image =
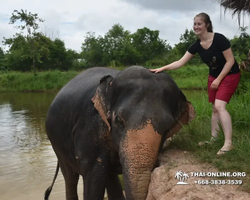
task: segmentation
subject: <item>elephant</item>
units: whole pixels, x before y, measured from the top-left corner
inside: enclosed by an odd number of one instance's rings
[[[179,88],[170,75],[164,72],[156,74],[141,66],[130,66],[121,71],[103,67],[93,67],[82,72],[65,85],[58,93],[49,108],[45,122],[47,134],[58,160],[57,169],[52,185],[46,190],[44,199],[48,199],[56,178],[59,167],[64,177],[67,200],[78,200],[77,187],[80,174],[83,179],[84,193],[82,197],[86,200],[103,200],[106,189],[109,200],[146,200],[152,170],[157,166],[158,154],[167,138],[178,132],[183,125],[195,118],[194,108]],[[119,179],[119,174],[123,174],[124,192]]]

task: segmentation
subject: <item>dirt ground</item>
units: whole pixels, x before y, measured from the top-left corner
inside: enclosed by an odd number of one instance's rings
[[[160,167],[157,167],[153,172],[151,176],[151,182],[149,188],[149,192],[147,200],[164,200],[168,199],[179,200],[244,200],[250,200],[250,193],[242,191],[243,187],[242,185],[235,185],[229,184],[231,180],[244,180],[242,177],[227,178],[223,176],[220,178],[210,176],[209,172],[215,172],[219,173],[218,169],[209,164],[200,162],[192,153],[176,149],[169,149],[162,152],[159,157],[160,161]],[[188,176],[184,182],[189,184],[181,185],[177,184],[179,180],[177,179],[176,174],[180,170]],[[202,177],[192,176],[192,172],[204,172],[202,175],[206,174],[207,175]],[[215,180],[221,180],[221,182],[215,182]],[[207,184],[199,184],[202,182]],[[227,182],[223,182],[224,179]],[[230,172],[231,174],[234,172]]]

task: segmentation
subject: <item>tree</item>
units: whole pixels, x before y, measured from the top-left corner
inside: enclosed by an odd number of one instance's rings
[[[185,29],[185,33],[180,36],[180,42],[177,44],[175,46],[171,52],[170,51],[168,56],[169,58],[168,63],[170,63],[174,61],[175,60],[177,60],[184,55],[187,50],[198,38],[194,31],[192,30]],[[192,64],[197,64],[201,63],[200,57],[195,55],[195,57],[187,63]]]
[[[29,71],[32,64],[32,60],[30,58],[30,52],[29,54],[30,49],[29,45],[26,39],[23,35],[17,34],[16,35],[14,38],[5,39],[4,44],[10,46],[9,50],[8,50],[6,55],[7,59],[7,65],[9,70],[25,71]]]
[[[86,63],[89,67],[97,65],[104,66],[110,65],[114,66],[121,65],[127,65],[136,64],[140,58],[141,54],[136,51],[131,41],[131,37],[130,32],[126,30],[119,24],[115,24],[103,37],[100,36],[96,37],[94,33],[88,32],[82,45],[82,50],[81,54]]]
[[[228,10],[228,9],[233,11],[232,15],[233,17],[236,13],[237,14],[239,25],[240,26],[241,15],[243,12],[243,16],[245,13],[250,14],[250,0],[219,0],[220,4],[224,7],[225,11]],[[245,66],[245,70],[247,68],[250,68],[250,49],[249,51],[248,49],[248,53],[247,60],[246,60],[239,64],[241,65],[248,65],[247,67]],[[241,28],[242,33],[245,34],[245,30]],[[243,38],[247,38],[245,36],[247,35],[240,35],[243,36]],[[241,38],[242,41],[242,37]],[[249,46],[248,48],[249,49]]]
[[[180,41],[179,43],[175,45],[175,48],[179,51],[180,55],[184,55],[187,50],[191,44],[192,44],[198,39],[197,36],[193,30],[190,30],[186,29],[184,35],[183,33],[180,37]]]
[[[230,41],[231,43],[232,48],[237,61],[240,62],[246,59],[247,57],[248,52],[250,48],[250,35],[246,33],[247,27],[240,27],[241,33],[239,37],[236,37],[236,36]]]
[[[125,65],[144,64],[148,61],[161,57],[165,53],[171,49],[170,45],[166,43],[166,41],[159,38],[159,31],[153,31],[147,28],[139,29],[133,34],[126,30],[119,24],[115,24],[105,35],[104,37],[96,37],[94,33],[88,33],[82,45],[82,51],[81,53],[82,57],[89,66],[100,65],[102,66],[107,65],[117,66],[118,65]]]
[[[21,33],[17,33],[12,39],[5,39],[4,37],[5,42],[3,43],[7,44],[12,45],[16,39],[24,35],[23,31],[26,30],[27,34],[25,38],[29,45],[29,56],[32,60],[32,64],[34,73],[36,76],[36,62],[38,62],[40,58],[40,51],[39,53],[40,48],[40,44],[38,42],[40,34],[36,31],[39,27],[38,22],[43,22],[44,20],[38,17],[38,14],[33,14],[29,12],[29,14],[25,9],[25,11],[21,9],[21,11],[14,10],[10,19],[10,24],[14,24],[18,22],[18,24],[21,22],[21,25],[19,25],[15,26],[15,28],[19,29]]]
[[[4,52],[2,48],[0,46],[0,70],[6,69],[6,57]]]
[[[81,50],[82,48],[81,56],[85,61],[88,66],[91,67],[97,65],[102,65],[103,53],[103,48],[104,48],[101,44],[101,37],[97,38],[96,39],[95,34],[96,33],[88,32],[83,44],[82,45]]]
[[[4,43],[5,45],[9,45],[10,47],[7,53],[7,65],[10,70],[25,71],[30,71],[32,68],[33,64],[33,60],[30,54],[31,50],[31,47],[29,42],[28,42],[26,37],[18,33],[15,37],[7,39],[5,39]],[[44,36],[40,33],[36,33],[34,44],[37,47],[39,47],[39,50],[36,56],[36,69],[40,69],[42,70],[47,69],[48,65],[45,65],[49,63],[43,63],[50,59],[50,53],[49,48],[53,43],[50,39]]]
[[[225,11],[228,10],[228,9],[233,11],[233,17],[236,13],[237,15],[239,24],[240,24],[241,16],[242,12],[244,14],[245,12],[249,14],[250,14],[250,0],[219,0],[220,4],[224,7]]]
[[[131,35],[129,31],[124,29],[120,24],[116,24],[112,26],[112,27],[105,35],[102,41],[103,41],[102,46],[104,47],[103,50],[105,61],[109,61],[108,64],[112,63],[112,65],[122,65],[120,64],[127,65],[132,65],[137,63],[141,57],[141,55],[135,48],[134,44],[133,44],[131,39]]]
[[[180,171],[177,171],[174,178],[175,178],[181,181],[181,179],[183,175],[183,174],[182,170],[178,170]]]
[[[161,56],[165,53],[170,49],[170,45],[166,43],[166,40],[163,40],[159,38],[159,31],[157,30],[153,31],[145,27],[141,29],[138,29],[135,33],[131,35],[132,42],[137,52],[140,52],[141,56],[141,60],[138,60],[138,63],[144,63],[157,57]]]

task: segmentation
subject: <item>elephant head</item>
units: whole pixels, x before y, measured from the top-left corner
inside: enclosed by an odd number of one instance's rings
[[[159,151],[163,144],[166,138],[171,136],[179,130],[182,124],[185,124],[194,117],[194,109],[184,96],[170,76],[165,73],[154,74],[142,67],[134,66],[121,71],[116,77],[106,76],[102,78],[94,96],[92,100],[96,109],[107,126],[109,131],[112,143],[119,155],[123,173],[126,198],[133,200],[142,200],[146,199],[151,173],[155,165]]]

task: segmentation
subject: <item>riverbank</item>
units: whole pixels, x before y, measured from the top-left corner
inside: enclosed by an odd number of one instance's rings
[[[73,71],[62,72],[60,71],[54,71],[38,72],[36,76],[31,72],[27,72],[25,73],[12,71],[10,72],[0,73],[0,92],[37,92],[56,91],[60,90],[66,83],[80,73],[81,72]]]

